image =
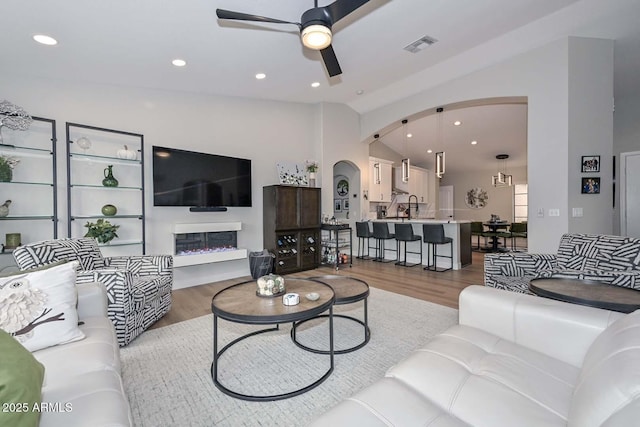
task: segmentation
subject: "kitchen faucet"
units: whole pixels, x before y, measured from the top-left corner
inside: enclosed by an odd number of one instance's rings
[[[418,200],[417,196],[412,194],[412,195],[409,196],[408,203],[408,207],[407,212],[409,221],[411,218],[411,199],[412,197],[415,198],[415,207],[416,217],[418,213]]]

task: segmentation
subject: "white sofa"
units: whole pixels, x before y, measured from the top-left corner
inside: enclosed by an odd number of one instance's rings
[[[41,412],[40,427],[107,427],[132,426],[132,421],[129,406],[120,375],[119,347],[114,328],[107,315],[107,297],[105,287],[96,283],[78,285],[78,312],[81,330],[85,335],[84,339],[35,351],[32,355],[45,366],[45,375],[42,390],[42,401],[50,408]]]
[[[388,371],[385,377],[323,414],[313,422],[312,426],[435,426],[538,427],[543,426],[608,427],[637,426],[640,422],[640,310],[627,315],[533,296],[480,286],[470,286],[460,294],[459,324],[437,336]]]

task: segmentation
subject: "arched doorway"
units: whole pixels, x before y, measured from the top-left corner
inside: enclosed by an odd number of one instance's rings
[[[361,172],[357,165],[350,161],[346,160],[340,160],[333,165],[333,182],[332,186],[333,208],[332,216],[344,223],[348,223],[352,225],[362,217],[362,206],[359,190],[361,187]]]

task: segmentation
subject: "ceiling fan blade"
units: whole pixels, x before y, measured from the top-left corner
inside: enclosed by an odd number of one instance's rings
[[[333,24],[351,13],[368,2],[370,0],[337,0],[331,4],[323,7],[328,10],[333,20]]]
[[[321,50],[320,52],[322,56],[324,63],[328,73],[332,77],[342,74],[342,71],[334,51],[331,44],[326,48]]]
[[[220,9],[216,9],[216,14],[219,19],[236,20],[250,21],[270,23],[285,24],[291,24],[300,27],[299,23],[292,22],[275,19],[261,16],[243,13],[231,11]]]

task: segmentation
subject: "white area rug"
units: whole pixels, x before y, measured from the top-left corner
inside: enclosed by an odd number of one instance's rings
[[[457,310],[373,288],[368,301],[371,340],[366,346],[354,352],[335,356],[335,370],[319,387],[299,396],[274,402],[250,402],[229,397],[214,387],[210,373],[212,358],[212,315],[202,317],[146,332],[121,351],[123,379],[130,403],[135,426],[303,426],[340,401],[384,376],[387,370],[434,335],[457,323]],[[280,331],[258,335],[242,341],[221,356],[219,366],[219,380],[232,390],[247,394],[276,394],[300,388],[316,380],[329,368],[329,357],[301,350],[291,342],[290,333],[291,324],[280,326]],[[298,328],[298,341],[315,348],[328,348],[328,329],[326,320],[314,320]],[[363,338],[363,327],[355,322],[335,318],[335,349],[348,348]],[[234,338],[262,327],[237,324],[219,320],[219,343],[227,343]],[[337,307],[334,312],[363,319],[363,302]]]

